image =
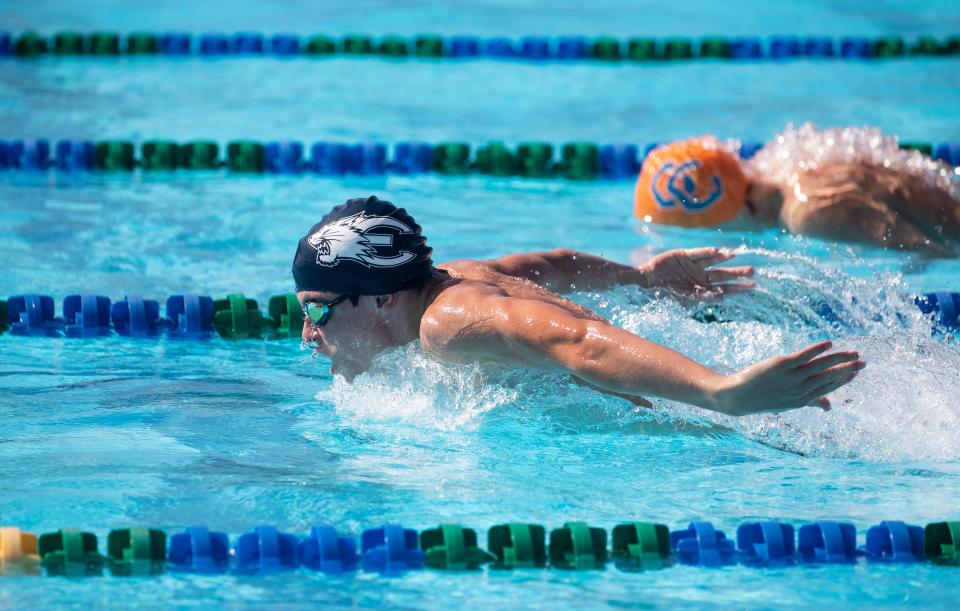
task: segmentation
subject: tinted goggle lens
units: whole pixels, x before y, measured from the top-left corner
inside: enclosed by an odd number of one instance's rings
[[[326,304],[312,303],[308,303],[304,309],[305,316],[313,326],[323,326],[329,319],[331,311],[331,307]]]

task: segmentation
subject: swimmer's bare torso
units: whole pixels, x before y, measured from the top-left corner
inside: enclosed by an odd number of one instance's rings
[[[758,216],[775,216],[780,225],[792,233],[827,239],[857,242],[921,252],[937,256],[951,256],[960,245],[960,203],[943,190],[929,183],[922,177],[867,163],[835,163],[800,173],[792,188],[779,189],[760,184],[751,187]]]
[[[722,375],[674,351],[615,326],[583,307],[550,290],[605,288],[618,284],[634,284],[644,287],[663,287],[682,293],[705,287],[724,293],[749,291],[753,283],[740,280],[752,274],[752,268],[709,268],[733,256],[713,248],[666,252],[639,269],[620,265],[595,256],[567,251],[521,254],[488,261],[457,261],[440,266],[442,272],[424,292],[426,306],[419,321],[419,339],[424,350],[439,360],[450,363],[495,362],[506,365],[567,372],[590,387],[622,397],[637,397],[642,393],[668,398],[734,415],[793,408],[809,405],[830,409],[825,394],[849,382],[864,365],[855,352],[840,352],[822,356],[830,347],[829,342],[817,343],[797,353],[768,359],[733,375]]]

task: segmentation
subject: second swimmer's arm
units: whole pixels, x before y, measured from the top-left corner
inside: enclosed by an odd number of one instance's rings
[[[646,288],[650,286],[649,278],[642,269],[614,262],[599,256],[568,249],[557,249],[549,251],[517,254],[505,256],[488,262],[497,272],[516,277],[521,277],[554,291],[565,292],[576,290],[601,290],[622,284],[634,284]]]
[[[664,287],[681,294],[696,293],[713,293],[717,294],[741,292],[754,288],[752,282],[743,280],[752,276],[754,271],[751,266],[712,268],[717,264],[730,260],[734,255],[716,248],[703,248],[671,250],[660,254],[636,268],[611,261],[595,255],[566,249],[511,255],[487,262],[494,270],[504,274],[524,278],[554,291],[565,292],[576,290],[604,290],[616,285],[633,284],[645,288]]]

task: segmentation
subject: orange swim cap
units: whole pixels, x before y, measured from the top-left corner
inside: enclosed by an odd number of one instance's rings
[[[693,227],[715,226],[733,220],[744,205],[747,189],[747,180],[736,157],[725,149],[719,141],[707,136],[673,143],[659,147],[650,152],[644,161],[635,189],[634,215],[647,222]]]

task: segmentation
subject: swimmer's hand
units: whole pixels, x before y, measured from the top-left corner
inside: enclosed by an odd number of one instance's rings
[[[656,256],[638,268],[643,274],[646,280],[645,284],[647,288],[664,288],[683,297],[694,297],[708,300],[721,298],[725,295],[747,292],[756,287],[752,280],[743,280],[753,276],[755,269],[751,266],[708,268],[731,259],[736,255],[712,246],[702,248],[670,250]]]
[[[850,382],[866,365],[855,351],[839,352],[821,356],[832,347],[832,342],[826,341],[811,345],[797,352],[767,359],[721,379],[713,394],[716,411],[735,416],[741,416],[764,412],[780,412],[807,406],[817,406],[827,412],[831,407],[830,401],[824,396]]]

